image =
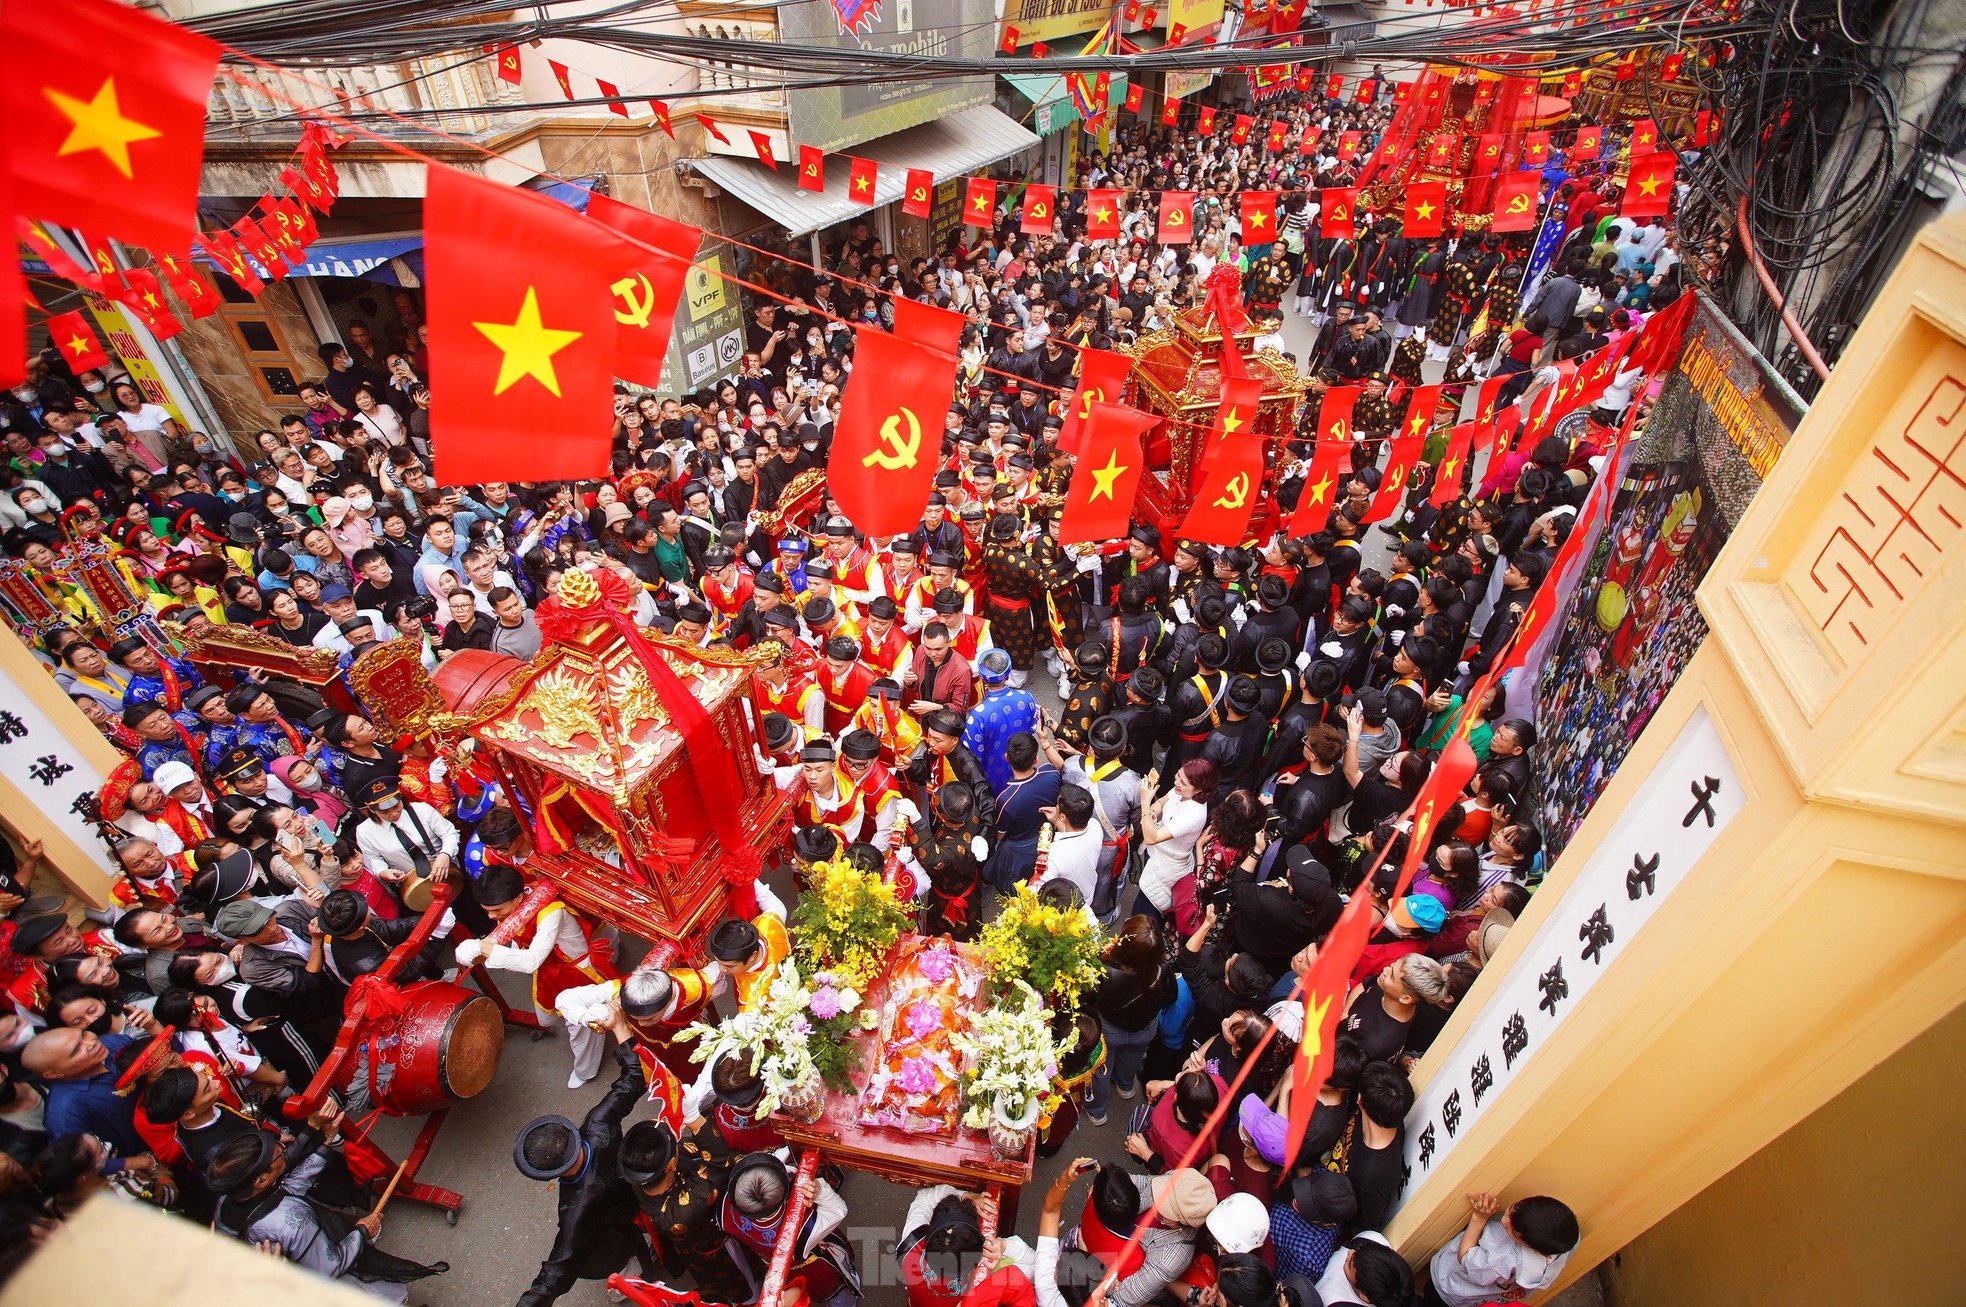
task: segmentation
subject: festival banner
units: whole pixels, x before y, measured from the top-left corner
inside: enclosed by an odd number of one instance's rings
[[[925,169],[908,169],[906,176],[902,208],[904,212],[916,217],[926,219],[931,217],[933,210],[933,196],[935,188],[932,171]]]
[[[1355,233],[1355,207],[1357,188],[1323,188],[1318,192],[1320,231],[1320,237],[1350,239]]]
[[[1089,405],[1081,434],[1082,449],[1061,510],[1060,542],[1067,545],[1110,541],[1126,534],[1140,477],[1144,471],[1143,436],[1162,419],[1115,403],[1095,402]]]
[[[1087,346],[1079,351],[1079,375],[1061,425],[1057,447],[1063,452],[1076,455],[1083,426],[1094,404],[1119,402],[1124,393],[1124,383],[1132,363],[1130,356]]]
[[[1353,445],[1348,435],[1340,438],[1319,438],[1314,442],[1312,459],[1298,502],[1287,527],[1287,533],[1296,538],[1322,531],[1336,503],[1344,474],[1349,466]],[[1320,414],[1321,421],[1330,410],[1331,395],[1337,392],[1327,391],[1325,411]],[[1348,419],[1334,419],[1334,425],[1348,428]],[[1350,404],[1348,400],[1344,407],[1348,415]]]
[[[988,178],[973,177],[968,180],[965,196],[963,223],[967,225],[989,228],[994,225],[996,182]]]
[[[1229,376],[1225,370],[1221,383],[1222,399],[1206,441],[1202,477],[1193,504],[1179,529],[1182,537],[1225,547],[1242,544],[1253,510],[1261,497],[1264,468],[1264,441],[1253,431],[1263,384],[1258,378]]]
[[[1522,171],[1499,178],[1493,192],[1492,232],[1526,231],[1535,226],[1537,204],[1540,191],[1540,175],[1533,171]]]

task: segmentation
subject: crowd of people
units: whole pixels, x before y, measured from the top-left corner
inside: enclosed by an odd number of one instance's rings
[[[36,648],[55,680],[125,759],[99,796],[116,901],[77,926],[15,867],[1,883],[0,1246],[16,1258],[100,1188],[166,1207],[397,1301],[430,1267],[382,1252],[360,1157],[336,1132],[371,1107],[360,1079],[306,1121],[282,1120],[278,1104],[307,1085],[330,1047],[348,988],[410,934],[418,885],[451,882],[460,892],[415,975],[483,966],[531,975],[542,1012],[572,1004],[570,1091],[598,1076],[614,1035],[616,1079],[583,1121],[536,1121],[516,1147],[522,1172],[559,1183],[560,1238],[522,1302],[541,1303],[628,1262],[732,1304],[753,1295],[796,1182],[744,1066],[693,1067],[671,1037],[694,1016],[745,1005],[788,946],[785,905],[760,885],[761,915],[717,927],[704,966],[619,977],[611,934],[554,901],[502,944],[483,938],[527,898],[530,816],[454,746],[393,738],[299,682],[194,663],[153,638],[115,636],[58,555],[71,541],[109,538],[126,581],[185,631],[232,624],[351,663],[380,642],[411,640],[428,670],[468,649],[533,658],[543,646],[534,612],[575,570],[618,575],[640,626],[682,646],[756,649],[757,765],[795,793],[797,858],[900,856],[915,873],[920,929],[965,941],[1018,884],[1092,913],[1109,933],[1104,978],[1068,1022],[1085,1032],[1041,1151],[1124,1114],[1121,1146],[1070,1165],[1045,1197],[1035,1244],[983,1236],[974,1194],[924,1191],[895,1252],[912,1304],[957,1303],[979,1264],[1020,1301],[1211,1304],[1484,1304],[1553,1283],[1579,1231],[1556,1198],[1471,1196],[1467,1231],[1432,1257],[1423,1286],[1380,1234],[1400,1194],[1409,1076],[1541,881],[1535,729],[1506,685],[1466,700],[1508,642],[1600,468],[1607,436],[1650,379],[1625,369],[1586,422],[1498,460],[1437,509],[1425,467],[1377,541],[1366,526],[1382,453],[1431,357],[1458,389],[1499,369],[1532,397],[1563,362],[1618,340],[1680,294],[1684,266],[1668,223],[1619,219],[1609,162],[1547,176],[1571,230],[1532,302],[1519,302],[1528,237],[1407,240],[1387,218],[1345,241],[1317,239],[1315,204],[1292,196],[1274,234],[1239,231],[1237,192],[1349,181],[1333,149],[1282,156],[1152,125],[1126,126],[1082,180],[1134,190],[1121,241],[1086,241],[1081,191],[1048,237],[1019,234],[1009,194],[994,228],[906,265],[855,223],[822,271],[768,258],[738,376],[691,396],[617,390],[612,474],[602,482],[436,486],[429,473],[430,362],[414,294],[398,293],[399,337],[351,328],[292,410],[233,453],[113,376],[69,373],[49,350],[0,407],[7,453],[3,543],[66,619]],[[1314,317],[1307,425],[1325,386],[1361,383],[1355,464],[1324,530],[1214,549],[1142,522],[1103,547],[1062,547],[1056,528],[1074,460],[1056,444],[1080,346],[1120,347],[1196,306],[1217,264],[1234,264],[1272,349],[1285,311]],[[821,494],[802,523],[767,517],[822,473],[857,328],[888,322],[894,295],[926,297],[970,315],[933,493],[912,533],[868,540]],[[1292,990],[1348,897],[1363,893],[1378,913],[1308,1131],[1287,1170],[1289,1067],[1305,1018]],[[1460,803],[1425,834],[1424,873],[1394,900],[1408,808],[1447,738],[1464,725],[1481,764]],[[794,1276],[809,1299],[847,1303],[862,1283],[835,1190],[804,1181],[818,1218],[799,1231]],[[1393,109],[1289,96],[1282,111],[1301,129],[1382,131]],[[690,1083],[686,1128],[627,1119],[658,1063]],[[1154,244],[1148,190],[1197,190],[1195,243]],[[1303,489],[1309,430],[1270,471],[1286,513]],[[1067,1222],[1068,1187],[1090,1173],[1091,1195]]]

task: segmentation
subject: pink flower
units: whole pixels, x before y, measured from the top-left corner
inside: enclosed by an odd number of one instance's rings
[[[812,996],[808,1006],[813,1015],[824,1022],[837,1016],[841,1009],[841,1000],[837,991],[829,987],[817,990]]]
[[[925,1096],[933,1092],[936,1086],[936,1079],[933,1065],[925,1058],[913,1057],[905,1060],[897,1077],[896,1082],[904,1092],[914,1095]]]
[[[927,979],[938,984],[948,979],[955,969],[955,960],[951,952],[944,948],[935,948],[922,954],[919,960],[919,969]]]
[[[904,1012],[904,1021],[909,1034],[917,1039],[922,1039],[939,1027],[942,1015],[940,1009],[928,1000],[924,999],[911,1004]]]

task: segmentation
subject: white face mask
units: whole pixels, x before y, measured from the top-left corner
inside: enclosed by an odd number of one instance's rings
[[[237,973],[236,966],[228,959],[220,961],[218,972],[210,983],[215,985],[228,983],[236,977]]]
[[[7,1040],[4,1045],[0,1045],[0,1051],[11,1052],[21,1048],[33,1038],[36,1032],[33,1026],[23,1021],[19,1025],[15,1031]]]
[[[91,383],[85,383],[85,390],[91,393],[100,393],[106,389],[105,384],[100,382],[95,382]]]
[[[39,513],[44,507],[44,501],[39,498],[23,498],[17,502],[23,511],[29,514]]]
[[[351,508],[357,511],[366,511],[373,506],[372,497],[366,494],[350,496],[349,501]]]

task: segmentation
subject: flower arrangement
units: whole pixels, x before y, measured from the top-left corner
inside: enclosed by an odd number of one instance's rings
[[[793,911],[790,923],[801,961],[809,973],[828,972],[851,989],[865,991],[886,964],[890,949],[910,923],[893,890],[877,871],[864,870],[845,861],[838,860],[814,864],[808,886]]]
[[[1101,933],[1095,922],[1082,909],[1058,907],[1045,902],[1027,885],[1020,885],[996,918],[985,927],[978,942],[989,956],[993,982],[999,994],[1009,994],[1023,983],[1064,1010],[1075,1010],[1082,995],[1097,985],[1102,975]]]
[[[1031,1107],[1045,1095],[1058,1075],[1060,1061],[1070,1049],[1052,1037],[1050,1016],[1038,991],[1022,980],[1016,980],[1012,995],[976,1014],[968,1030],[955,1036],[953,1043],[965,1060],[965,1109],[962,1124],[971,1129],[987,1129],[997,1113],[1015,1119],[1028,1115]]]
[[[743,1057],[763,1083],[764,1093],[759,1110],[761,1116],[778,1111],[782,1099],[802,1095],[823,1075],[815,1057],[813,1034],[816,1028],[810,1009],[816,993],[803,983],[796,961],[788,958],[781,966],[758,1003],[714,1025],[698,1021],[678,1033],[677,1039],[696,1041],[690,1060],[704,1063],[720,1057]]]

